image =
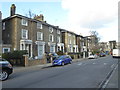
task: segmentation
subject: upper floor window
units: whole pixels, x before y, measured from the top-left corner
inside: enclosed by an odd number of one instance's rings
[[[60,43],[60,36],[58,36],[57,39],[57,43]]]
[[[3,53],[5,53],[10,52],[10,48],[3,48]]]
[[[49,36],[49,41],[52,42],[54,41],[54,37],[51,33]]]
[[[74,40],[74,44],[77,44],[75,42],[77,41]]]
[[[52,33],[53,33],[53,27],[49,27],[49,32]]]
[[[22,29],[22,39],[28,39],[28,30]]]
[[[2,26],[3,28],[1,29],[5,30],[5,22],[4,21]]]
[[[41,32],[37,32],[37,40],[43,40],[43,33]]]
[[[69,39],[69,44],[72,44],[71,39]]]
[[[22,19],[21,22],[22,25],[27,26],[28,26],[28,20],[24,19]]]
[[[37,23],[37,29],[42,29],[43,28],[42,23],[38,22]]]
[[[57,34],[60,34],[60,30],[57,30]]]

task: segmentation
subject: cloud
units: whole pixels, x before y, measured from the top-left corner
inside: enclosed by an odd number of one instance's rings
[[[114,26],[110,26],[108,25],[112,23],[113,22],[117,23],[115,21],[117,20],[118,10],[118,1],[120,0],[62,0],[62,8],[68,11],[68,23],[70,26],[69,28],[73,31],[79,33],[80,33],[80,32],[85,34],[89,32],[90,30],[95,29],[93,30],[98,30],[100,29],[102,31],[106,29],[106,30]],[[78,30],[81,29],[83,30]],[[108,32],[107,30],[106,32]]]
[[[91,27],[94,28],[98,28],[102,27],[100,28],[104,27],[104,25],[111,22],[115,20],[117,13],[117,2],[114,0],[62,0],[62,7],[67,10],[69,11],[69,17],[68,15],[69,20],[73,22],[74,23],[79,23],[81,27],[87,28]]]

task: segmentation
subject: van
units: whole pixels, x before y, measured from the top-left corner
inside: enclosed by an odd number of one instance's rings
[[[113,58],[118,57],[120,58],[120,49],[113,49],[113,53],[112,51],[113,55],[112,53]]]

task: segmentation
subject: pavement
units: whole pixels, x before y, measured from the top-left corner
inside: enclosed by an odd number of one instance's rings
[[[43,68],[51,67],[52,65],[52,63],[46,63],[48,64],[43,64],[31,66],[23,67],[25,66],[13,66],[14,72],[17,72],[25,70],[37,68],[38,67],[42,69]],[[78,62],[83,60],[87,60],[87,58],[81,58],[79,59],[73,59],[73,62]]]

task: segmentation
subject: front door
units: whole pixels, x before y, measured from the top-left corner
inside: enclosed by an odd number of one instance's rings
[[[26,44],[25,46],[27,47],[25,47],[28,53],[29,57],[31,57],[31,44]]]
[[[50,52],[55,52],[55,47],[56,46],[52,45],[50,47]]]
[[[39,45],[38,48],[38,56],[42,56],[44,52],[44,50],[43,45]]]

